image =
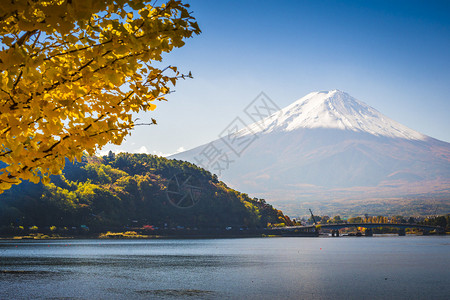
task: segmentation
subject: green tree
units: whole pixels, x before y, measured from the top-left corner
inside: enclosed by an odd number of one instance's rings
[[[342,223],[343,221],[339,215],[335,216],[334,216],[332,220],[332,223]]]
[[[362,223],[362,221],[363,221],[361,217],[352,217],[354,218],[350,218],[346,221],[349,223]]]

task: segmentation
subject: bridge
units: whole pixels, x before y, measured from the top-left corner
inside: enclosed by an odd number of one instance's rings
[[[327,229],[331,230],[332,236],[340,236],[339,230],[345,228],[365,228],[364,236],[373,236],[373,228],[387,227],[399,229],[398,234],[402,236],[406,235],[406,228],[414,228],[422,230],[424,235],[428,235],[432,231],[439,233],[445,233],[444,228],[437,226],[422,225],[418,224],[408,223],[338,223],[334,224],[322,224],[306,226],[292,226],[275,228],[271,229],[272,231],[285,236],[297,236],[319,234],[320,229]]]
[[[398,228],[400,237],[406,234],[405,230],[408,228],[414,228],[422,230],[424,235],[428,235],[431,231],[435,231],[439,233],[444,233],[444,229],[438,226],[434,226],[424,225],[409,223],[341,223],[337,224],[325,224],[317,225],[322,229],[332,229],[332,236],[339,236],[339,229],[356,227],[365,228],[365,236],[373,236],[373,228],[387,227],[394,228]]]

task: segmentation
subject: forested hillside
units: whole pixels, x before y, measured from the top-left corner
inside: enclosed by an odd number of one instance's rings
[[[188,162],[167,159],[151,155],[122,153],[115,155],[111,152],[108,156],[98,157],[85,157],[82,162],[72,164],[67,162],[62,176],[53,176],[50,185],[34,184],[25,181],[0,195],[0,225],[3,229],[22,226],[26,228],[31,226],[44,227],[56,226],[58,228],[87,226],[92,231],[149,226],[174,228],[178,227],[203,228],[217,228],[234,227],[259,228],[266,227],[268,223],[280,223],[291,224],[290,219],[261,199],[256,199],[227,187],[225,183],[219,181],[215,175]],[[196,204],[191,207],[180,208],[170,202],[167,191],[172,178],[178,174],[187,174],[196,180],[199,190],[196,196]]]

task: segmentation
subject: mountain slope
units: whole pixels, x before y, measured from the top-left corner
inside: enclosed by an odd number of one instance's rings
[[[341,91],[335,90],[328,92],[315,92],[309,94],[276,113],[237,132],[235,137],[243,139],[256,136],[254,140],[238,158],[222,139],[213,141],[214,145],[234,160],[225,170],[216,169],[217,163],[206,166],[211,172],[220,174],[220,178],[234,187],[266,198],[284,208],[293,207],[301,201],[339,201],[355,199],[361,200],[406,197],[413,195],[425,195],[424,199],[438,195],[445,200],[450,198],[450,144],[429,137],[411,129],[389,118],[362,102]],[[206,147],[204,145],[171,157],[196,162]],[[296,210],[289,209],[288,213],[296,213]]]
[[[255,228],[266,227],[268,223],[280,223],[291,224],[289,219],[262,199],[253,198],[230,188],[210,173],[189,163],[171,160],[151,155],[122,153],[101,157],[91,157],[80,163],[67,163],[62,176],[52,176],[52,183],[47,186],[26,182],[14,187],[0,195],[0,234],[8,231],[11,224],[15,226],[30,226],[47,227],[51,226],[68,227],[86,225],[93,231],[120,230],[129,227],[152,225],[162,228],[166,226],[170,228],[178,226],[203,229],[212,228],[224,228],[228,226]],[[174,180],[187,183],[178,189]]]

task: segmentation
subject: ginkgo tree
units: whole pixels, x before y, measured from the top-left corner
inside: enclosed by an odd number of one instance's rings
[[[50,174],[59,174],[64,167],[65,158],[80,160],[85,151],[92,155],[107,143],[120,144],[125,136],[134,128],[133,113],[156,109],[155,100],[163,100],[177,80],[186,76],[178,72],[176,67],[170,65],[164,68],[155,66],[156,61],[160,66],[164,53],[184,45],[186,39],[201,32],[187,4],[174,0],[155,6],[144,0],[8,0],[0,4],[0,161],[0,193],[23,180],[48,183]]]

